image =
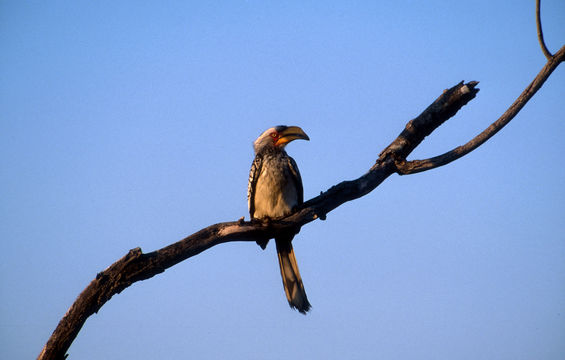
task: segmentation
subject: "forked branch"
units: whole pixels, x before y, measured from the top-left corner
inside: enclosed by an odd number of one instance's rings
[[[474,97],[479,90],[475,88],[476,82],[471,82],[467,84],[461,83],[446,91],[418,117],[410,122],[409,130],[405,130],[382,154],[368,172],[356,180],[341,182],[320,195],[305,202],[300,210],[286,217],[269,222],[251,221],[238,221],[219,223],[203,229],[175,243],[154,252],[143,253],[140,248],[132,249],[122,258],[100,273],[96,277],[77,298],[60,322],[40,354],[38,359],[64,359],[66,352],[89,316],[95,313],[114,295],[119,293],[137,281],[145,280],[163,272],[170,267],[221,243],[236,241],[255,241],[273,238],[279,232],[291,229],[297,229],[317,219],[325,219],[326,214],[346,202],[365,195],[374,189],[388,177],[396,172],[395,159],[408,155],[424,137],[452,116],[463,106]]]
[[[546,64],[534,79],[508,109],[504,113],[501,117],[494,122],[482,132],[467,143],[441,155],[423,160],[416,160],[408,161],[404,158],[399,159],[396,164],[399,174],[404,175],[417,173],[439,167],[447,164],[464,156],[477,148],[488,140],[511,121],[525,105],[541,87],[551,74],[565,59],[565,45],[553,56],[549,60]]]
[[[298,211],[286,217],[269,222],[245,221],[241,220],[215,224],[201,230],[175,243],[156,251],[144,254],[140,248],[132,249],[125,256],[97,275],[78,297],[61,320],[37,359],[65,359],[67,351],[88,317],[95,313],[114,295],[119,293],[137,281],[145,280],[163,272],[167,269],[218,244],[234,241],[253,241],[271,239],[279,232],[291,229],[297,230],[318,218],[324,220],[328,213],[344,203],[366,195],[382,183],[386,178],[395,173],[408,174],[429,170],[446,164],[467,154],[485,142],[509,122],[539,89],[555,69],[565,59],[565,46],[552,56],[544,45],[539,20],[539,0],[537,0],[538,33],[542,49],[549,60],[533,81],[503,115],[479,135],[466,144],[440,156],[424,160],[406,161],[407,157],[423,140],[448,119],[452,117],[478,93],[477,82],[461,83],[445,91],[420,115],[409,122],[399,136],[386,148],[380,154],[377,160],[367,173],[355,180],[341,182],[318,196],[305,202]]]

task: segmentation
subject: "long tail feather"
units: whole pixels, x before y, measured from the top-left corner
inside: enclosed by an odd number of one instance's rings
[[[282,279],[285,292],[287,298],[290,306],[303,314],[310,310],[311,306],[307,298],[296,260],[291,241],[293,239],[279,239],[275,239],[281,274]]]

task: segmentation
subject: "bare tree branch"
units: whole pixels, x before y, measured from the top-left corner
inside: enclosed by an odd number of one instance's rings
[[[445,91],[421,114],[409,122],[399,136],[379,154],[378,158],[368,172],[355,180],[342,182],[304,203],[298,211],[286,217],[267,222],[242,220],[215,224],[201,230],[175,243],[156,251],[144,254],[140,248],[132,249],[123,257],[97,275],[78,297],[61,320],[39,355],[37,359],[65,359],[67,351],[88,317],[97,312],[105,303],[135,282],[148,279],[185,260],[221,243],[236,241],[252,241],[272,239],[278,232],[292,230],[299,231],[301,227],[317,219],[325,220],[326,214],[344,203],[366,195],[378,186],[393,173],[408,174],[424,171],[447,164],[467,154],[485,142],[509,122],[516,115],[543,84],[555,69],[565,59],[565,45],[553,57],[545,47],[539,19],[539,0],[537,0],[538,35],[548,61],[534,80],[502,116],[484,131],[468,143],[440,156],[425,160],[405,161],[411,152],[429,135],[442,124],[452,117],[478,93],[477,82],[461,83]]]
[[[203,229],[175,243],[156,251],[144,254],[140,248],[132,249],[123,257],[99,274],[95,278],[78,297],[61,320],[37,359],[64,359],[66,352],[89,316],[95,313],[114,295],[119,293],[137,281],[145,280],[163,272],[168,268],[211,247],[222,243],[236,241],[254,241],[273,238],[279,232],[292,229],[299,231],[300,227],[318,218],[324,220],[328,213],[342,204],[365,195],[374,189],[389,176],[396,172],[395,159],[406,156],[432,131],[452,116],[469,101],[474,98],[478,90],[474,88],[477,83],[471,82],[467,84],[461,83],[446,91],[418,117],[410,122],[406,129],[382,154],[368,172],[356,180],[341,182],[318,196],[304,203],[301,209],[286,217],[268,222],[254,221],[239,221],[219,223]]]
[[[541,0],[536,0],[536,23],[538,40],[544,55],[550,61],[553,56],[548,49],[546,45],[544,40],[541,22],[540,9],[540,4]]]
[[[402,175],[412,174],[436,168],[445,165],[466,155],[487,141],[511,121],[531,98],[542,86],[559,64],[565,60],[565,45],[553,56],[549,60],[535,78],[498,120],[493,123],[481,133],[467,143],[441,155],[423,160],[404,161],[404,159],[400,159],[397,163],[398,173]]]
[[[446,104],[438,101],[440,97],[418,117],[408,122],[405,128],[399,136],[386,148],[381,153],[379,159],[388,157],[392,157],[395,162],[398,172],[405,162],[408,155],[429,135],[447,119],[440,117],[433,117],[438,113],[433,111],[427,111],[439,106],[446,106]],[[447,97],[451,100],[448,104],[455,104],[460,107],[466,104],[470,99],[474,98],[479,89],[477,88],[478,82],[474,81],[465,84],[462,82],[449,90],[445,90],[442,96]],[[447,112],[454,114],[458,109],[454,107],[450,109],[446,109]]]

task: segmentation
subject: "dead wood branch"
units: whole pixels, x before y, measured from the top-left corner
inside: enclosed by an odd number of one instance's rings
[[[218,244],[234,241],[253,241],[270,239],[280,231],[299,228],[318,218],[324,220],[328,213],[344,203],[366,195],[382,183],[386,178],[395,173],[408,174],[429,170],[446,164],[467,154],[485,142],[512,120],[515,116],[539,89],[555,69],[565,58],[565,46],[552,56],[544,45],[539,18],[539,0],[536,4],[538,36],[542,50],[548,61],[533,81],[503,115],[480,134],[466,144],[442,155],[423,160],[406,161],[407,157],[423,140],[448,119],[452,117],[478,93],[477,82],[461,83],[447,90],[419,116],[409,122],[399,136],[381,152],[377,160],[367,173],[355,180],[341,182],[318,196],[305,202],[298,211],[284,218],[269,222],[246,221],[241,220],[215,224],[201,230],[175,243],[156,251],[144,254],[140,248],[132,249],[123,257],[97,275],[78,297],[61,320],[39,355],[37,359],[65,359],[67,351],[88,317],[95,313],[114,295],[119,293],[137,281],[145,280],[163,272],[167,269]]]
[[[37,359],[64,359],[66,352],[77,335],[88,317],[95,313],[114,295],[119,293],[137,281],[145,280],[163,272],[168,268],[221,243],[236,241],[254,241],[273,238],[275,234],[283,230],[296,229],[318,218],[323,220],[329,212],[346,202],[365,195],[374,189],[389,176],[397,171],[395,161],[408,155],[432,131],[454,115],[469,101],[474,98],[478,91],[475,87],[478,82],[472,82],[465,84],[463,82],[446,91],[418,117],[410,122],[406,129],[381,155],[367,173],[355,180],[341,182],[318,196],[305,202],[298,211],[284,218],[269,222],[249,221],[242,220],[215,224],[201,230],[175,243],[154,252],[143,253],[140,248],[132,249],[123,257],[99,274],[95,278],[78,297],[61,320]]]
[[[549,60],[539,73],[514,102],[504,113],[503,115],[482,132],[467,143],[441,155],[423,160],[419,160],[405,161],[405,159],[400,159],[397,163],[398,173],[402,175],[412,174],[436,168],[447,164],[464,156],[474,150],[487,141],[511,121],[525,105],[542,86],[552,73],[565,59],[565,45],[553,56]]]

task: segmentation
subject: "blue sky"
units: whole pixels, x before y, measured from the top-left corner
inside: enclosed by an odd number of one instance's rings
[[[209,225],[247,215],[246,189],[254,139],[265,129],[277,124],[300,125],[312,141],[292,143],[287,150],[299,163],[307,200],[338,182],[362,175],[411,118],[417,115],[443,91],[461,81],[480,80],[480,95],[421,145],[413,158],[431,157],[466,142],[502,114],[545,63],[535,33],[534,1],[265,2],[261,1],[198,2],[106,1],[0,1],[0,233],[3,248],[0,254],[0,359],[27,359],[36,357],[63,314],[95,275],[136,246],[151,252]],[[273,245],[262,251],[252,242],[219,245],[115,296],[87,322],[69,351],[71,359],[187,359],[281,359],[285,358],[366,359],[562,359],[565,352],[565,169],[563,165],[565,122],[565,71],[561,66],[509,126],[476,151],[448,166],[412,176],[392,176],[368,196],[337,208],[327,218],[304,227],[294,243],[300,269],[313,310],[305,317],[287,307]],[[541,5],[547,45],[554,52],[565,42],[565,4],[547,0]]]

